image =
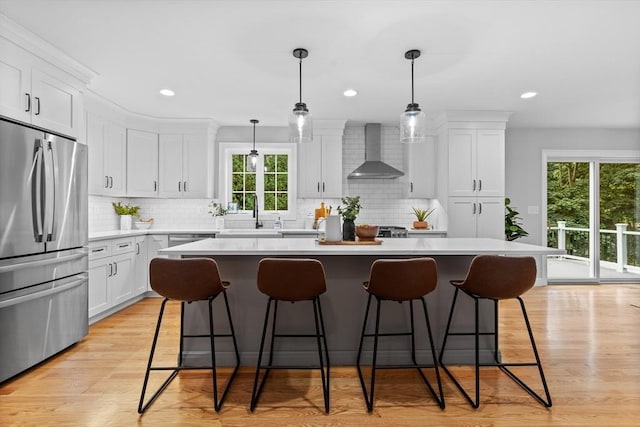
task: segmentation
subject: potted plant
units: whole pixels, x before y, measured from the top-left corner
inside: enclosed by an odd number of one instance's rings
[[[346,196],[341,199],[344,206],[340,205],[337,209],[339,214],[343,219],[343,240],[348,241],[355,241],[355,220],[361,208],[360,201],[360,196],[350,197]]]
[[[528,232],[525,231],[517,222],[522,218],[518,218],[519,212],[509,206],[510,202],[510,198],[505,198],[505,236],[507,241],[512,241],[522,237],[528,236]]]
[[[428,229],[430,224],[426,221],[429,216],[435,211],[435,208],[431,209],[420,209],[413,207],[412,208],[413,213],[417,219],[413,223],[413,229]]]
[[[132,219],[133,217],[140,218],[139,212],[140,206],[133,206],[129,204],[123,204],[120,202],[111,202],[116,214],[120,216],[120,230],[131,230]]]
[[[219,201],[214,199],[209,205],[209,212],[214,218],[215,225],[213,226],[217,229],[224,229],[224,217],[228,212],[228,208],[223,207]]]

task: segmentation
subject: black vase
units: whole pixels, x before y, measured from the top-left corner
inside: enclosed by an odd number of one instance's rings
[[[355,241],[355,225],[354,220],[348,219],[344,219],[343,224],[343,236],[342,236],[344,241]]]

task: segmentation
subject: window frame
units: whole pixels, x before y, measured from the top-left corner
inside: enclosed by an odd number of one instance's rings
[[[259,219],[271,220],[280,219],[296,219],[297,205],[297,145],[293,143],[277,142],[279,143],[268,143],[256,144],[256,149],[259,154],[256,170],[261,172],[256,172],[256,193],[258,197]],[[288,182],[287,186],[288,200],[288,210],[264,212],[264,156],[269,154],[288,154]],[[248,154],[253,147],[253,143],[245,142],[220,142],[219,146],[218,169],[218,197],[224,207],[231,201],[232,185],[232,155],[239,154]],[[233,220],[254,220],[252,212],[245,210],[238,210],[238,214],[234,214]]]

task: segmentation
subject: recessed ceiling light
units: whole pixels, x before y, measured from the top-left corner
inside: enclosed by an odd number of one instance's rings
[[[170,97],[175,95],[175,92],[169,89],[164,89],[160,90],[160,93],[165,96]]]
[[[519,96],[523,99],[527,99],[532,98],[536,96],[537,96],[537,92],[526,92],[520,95],[522,96]]]
[[[353,97],[357,95],[358,93],[356,90],[352,89],[348,89],[343,92],[344,96],[349,97]]]

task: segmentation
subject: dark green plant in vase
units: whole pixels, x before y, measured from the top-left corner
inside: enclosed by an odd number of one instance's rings
[[[512,241],[522,237],[528,236],[530,234],[525,231],[519,223],[520,217],[518,218],[519,212],[509,206],[510,204],[510,198],[505,198],[505,235],[507,241]]]
[[[350,197],[346,196],[341,199],[343,205],[339,206],[337,209],[339,214],[343,219],[343,240],[348,241],[355,241],[355,220],[362,206],[360,204],[360,196]]]

